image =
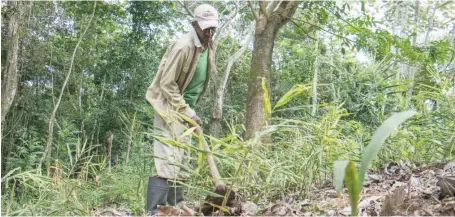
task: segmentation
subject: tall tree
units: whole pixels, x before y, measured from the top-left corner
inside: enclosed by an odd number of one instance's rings
[[[15,97],[17,89],[18,81],[18,72],[17,68],[19,45],[18,47],[19,39],[19,31],[20,22],[22,14],[22,7],[23,3],[19,1],[8,1],[7,5],[8,7],[8,12],[10,15],[8,23],[7,46],[7,57],[6,62],[2,76],[1,89],[1,122],[3,123],[5,117],[8,112]]]
[[[278,32],[283,25],[287,23],[294,14],[300,2],[296,1],[272,1],[268,2],[264,1],[259,1],[259,12],[258,14],[251,1],[249,5],[256,22],[254,48],[252,56],[251,66],[248,87],[248,93],[246,107],[246,131],[244,137],[247,140],[253,138],[256,132],[260,130],[267,121],[264,117],[263,107],[264,97],[264,91],[262,87],[262,79],[266,79],[269,88],[270,86],[271,70],[274,42]]]
[[[49,176],[50,164],[50,160],[52,149],[53,136],[53,132],[55,116],[60,104],[65,89],[71,74],[76,54],[81,43],[83,38],[85,35],[90,26],[95,13],[96,5],[96,1],[94,4],[93,12],[84,31],[80,36],[80,37],[74,49],[68,71],[67,75],[64,82],[58,99],[55,105],[54,106],[53,110],[49,119],[48,129],[48,133],[45,151],[42,157],[38,166],[38,170],[39,172],[41,168],[44,161],[46,160],[46,166]]]

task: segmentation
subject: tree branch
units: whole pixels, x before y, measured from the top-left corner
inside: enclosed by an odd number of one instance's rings
[[[323,28],[319,26],[306,21],[297,19],[295,18],[291,18],[291,20],[295,25],[299,26],[293,21],[292,20],[296,20],[302,22],[303,22],[310,25],[315,27],[321,30],[330,34],[338,37],[341,38],[345,39],[351,42],[356,43],[356,42],[350,39],[345,37],[332,32]]]
[[[247,1],[251,11],[257,23],[258,21],[259,23],[259,18],[256,12],[255,11],[251,1]]]
[[[267,12],[267,8],[266,10],[267,6],[267,2],[265,1],[260,1],[260,10],[263,15],[264,13],[264,15],[267,19],[269,16],[269,14]]]
[[[239,8],[239,1],[237,0],[234,1],[235,8],[229,15],[220,27],[218,31],[216,33],[214,39],[215,43],[217,42],[220,36],[223,31],[232,21],[234,17],[238,14]]]
[[[360,32],[362,31],[350,23],[348,22],[344,19],[338,14],[338,15],[334,12],[329,9],[328,7],[323,7],[333,15],[335,15],[337,18],[338,19],[342,20],[343,22],[357,30],[359,32]]]
[[[292,20],[289,21],[292,23],[298,28],[304,32],[307,37],[313,40],[317,41],[318,40],[314,38],[307,33],[306,30],[305,31],[302,27]]]
[[[282,0],[274,0],[276,1],[272,1],[267,7],[267,13],[270,14],[274,12],[278,5],[282,3]]]
[[[228,59],[228,63],[226,68],[225,73],[223,77],[221,87],[223,91],[226,87],[228,79],[230,72],[232,66],[237,60],[246,50],[251,42],[253,38],[253,31],[250,31],[248,34],[247,38],[242,47],[236,52],[231,56]]]
[[[291,18],[290,15],[290,14],[294,14],[294,12],[297,8],[297,7],[300,2],[298,1],[293,1],[291,2],[287,2],[287,4],[280,4],[280,8],[281,7],[285,5],[285,7],[283,11],[282,17],[286,18],[287,19]]]
[[[193,19],[194,15],[189,8],[186,1],[182,2],[183,1],[177,1],[186,11],[190,17],[191,16]]]

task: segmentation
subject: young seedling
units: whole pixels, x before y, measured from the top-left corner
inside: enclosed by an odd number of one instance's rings
[[[335,186],[339,195],[343,185],[343,181],[345,181],[348,191],[350,199],[352,213],[350,214],[353,216],[358,216],[358,205],[360,193],[362,189],[366,173],[376,155],[386,139],[398,126],[411,117],[418,113],[414,111],[405,111],[393,115],[390,117],[378,128],[362,156],[359,172],[357,172],[354,162],[343,160],[336,161],[334,165],[334,170]]]

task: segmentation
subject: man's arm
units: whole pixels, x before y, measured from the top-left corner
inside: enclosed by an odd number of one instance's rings
[[[163,67],[163,71],[160,83],[159,82],[160,88],[164,96],[174,109],[177,108],[180,113],[191,118],[192,118],[196,115],[195,111],[188,106],[185,102],[181,93],[178,85],[176,82],[184,64],[188,57],[189,53],[186,49],[189,49],[185,47],[183,48],[177,48],[171,49],[170,53]]]

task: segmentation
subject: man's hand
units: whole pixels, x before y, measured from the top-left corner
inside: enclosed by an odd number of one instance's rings
[[[202,126],[202,121],[199,117],[198,115],[194,115],[191,119],[197,123],[201,128]]]
[[[215,183],[215,189],[216,193],[223,194],[227,193],[226,192],[226,187],[225,183],[219,180]]]

